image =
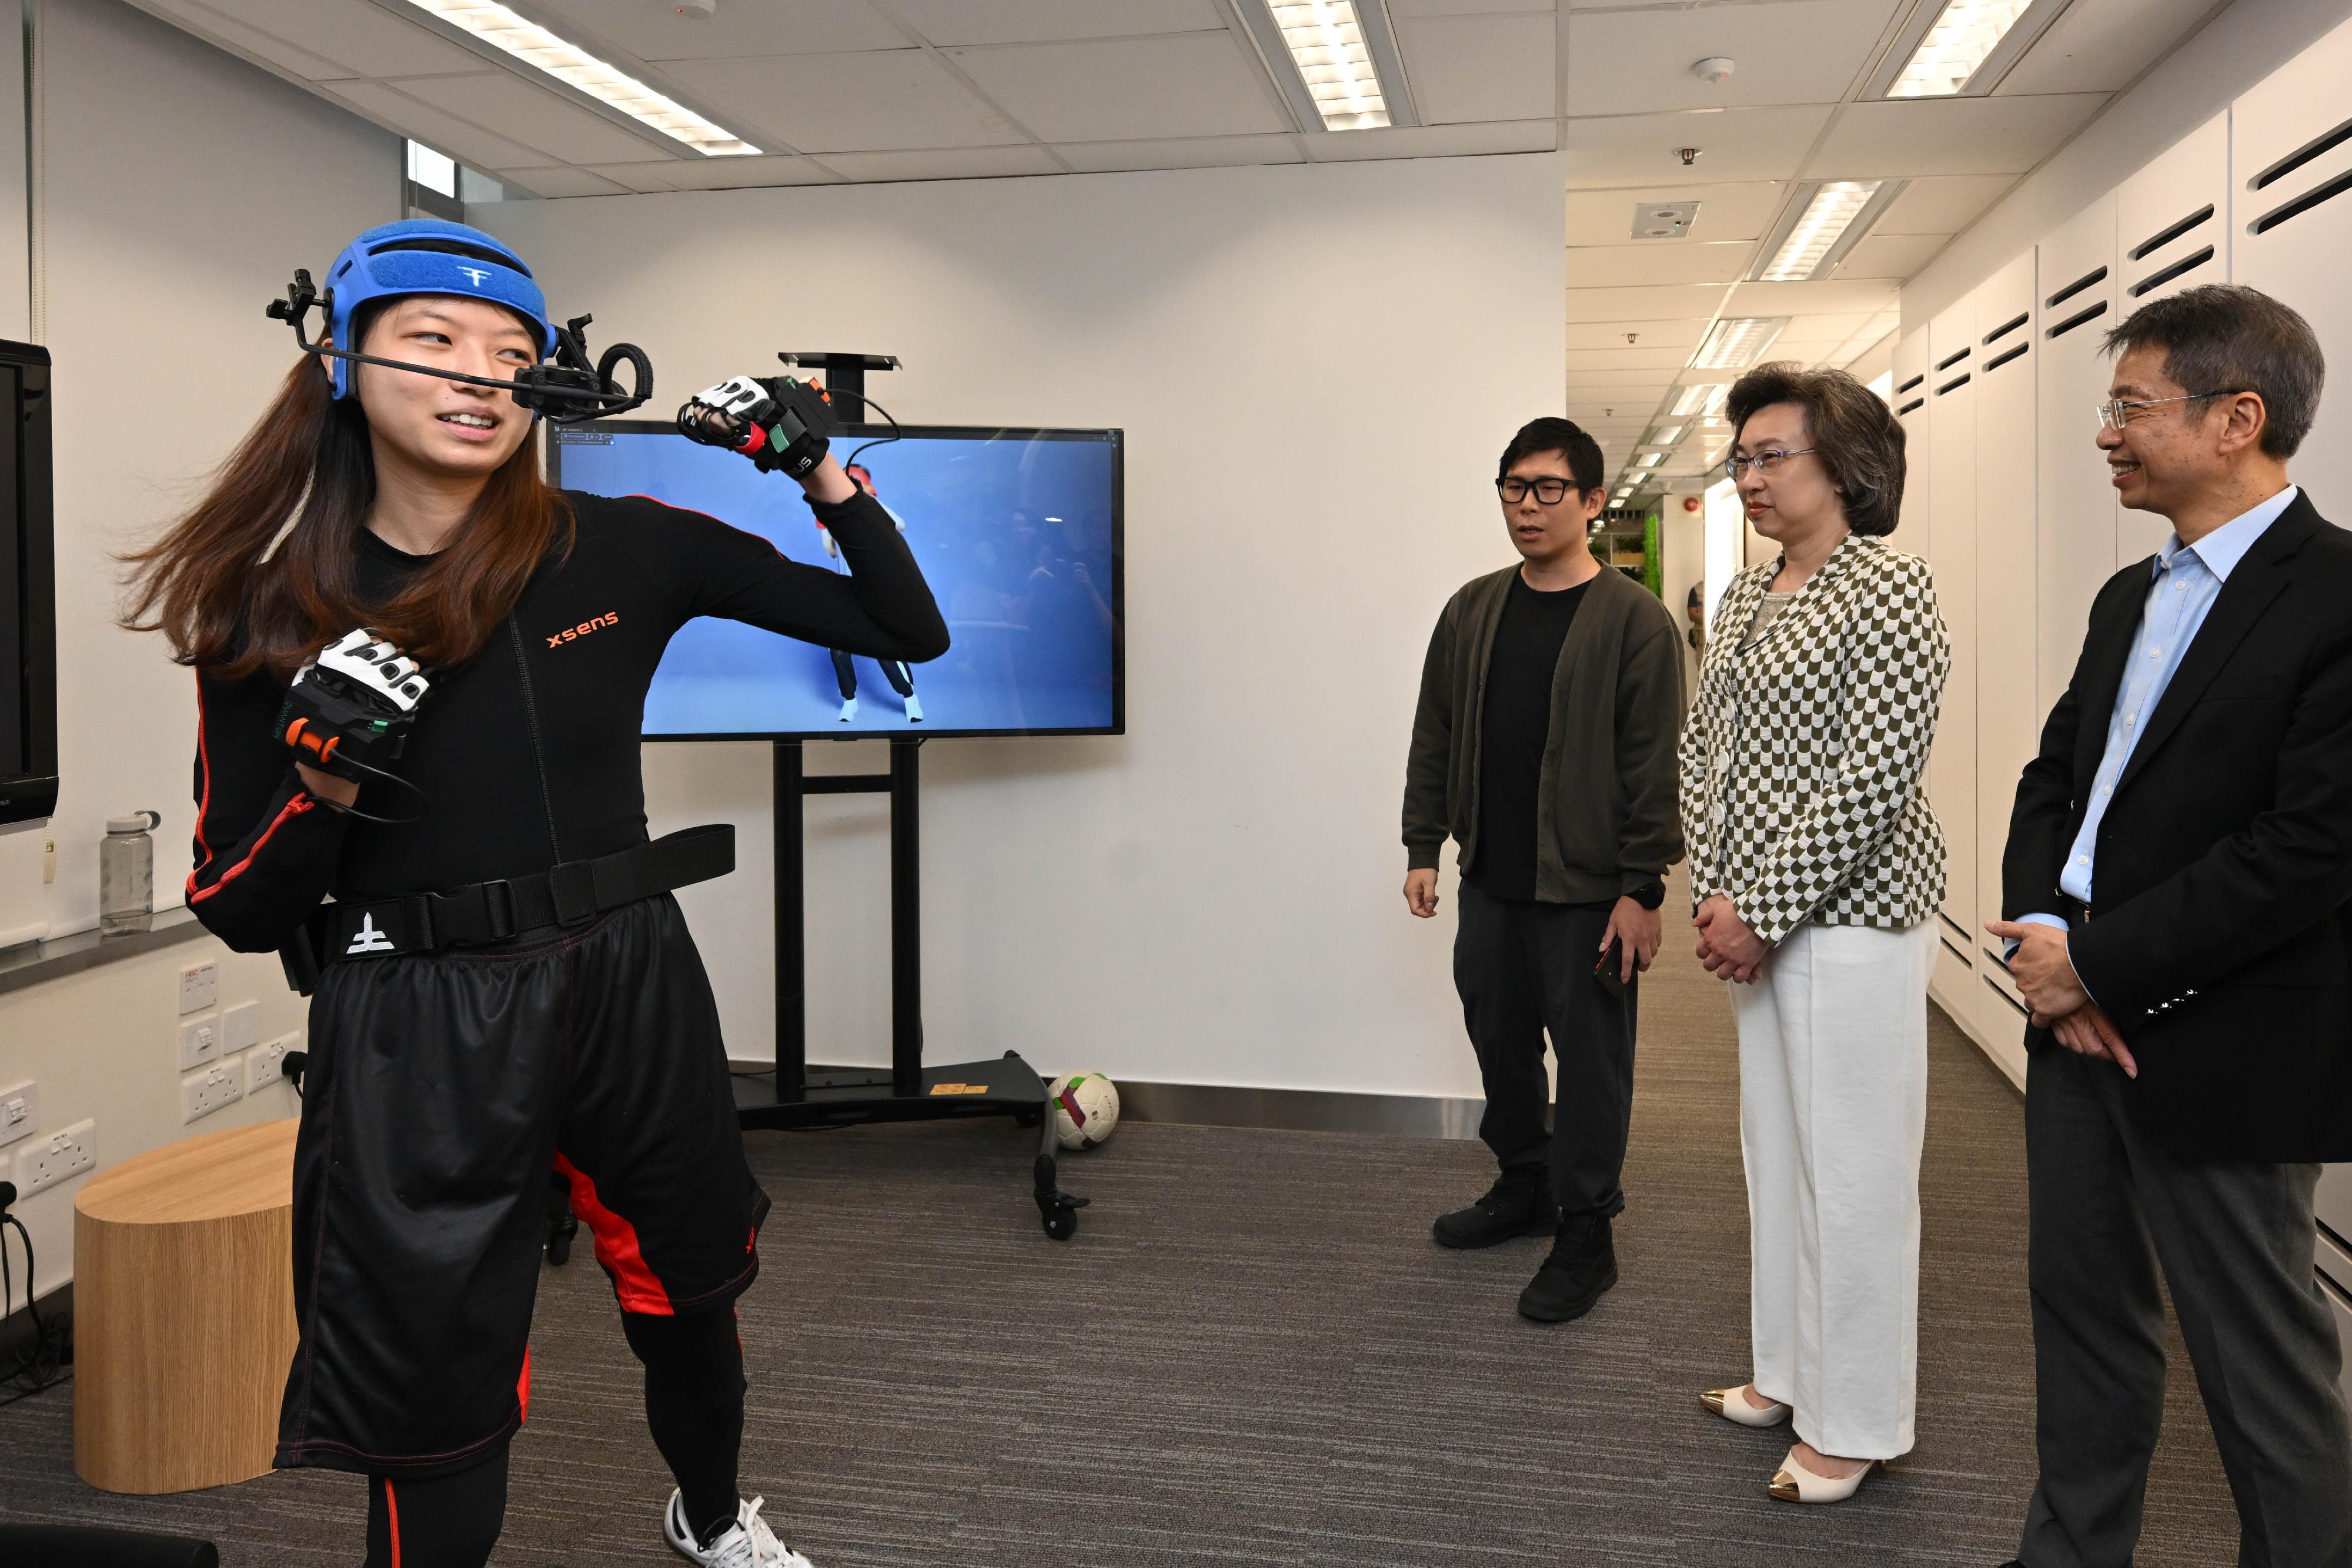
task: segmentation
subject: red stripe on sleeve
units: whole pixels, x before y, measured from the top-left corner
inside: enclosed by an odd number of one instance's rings
[[[311,810],[317,802],[305,793],[299,791],[292,796],[243,859],[222,873],[220,878],[211,885],[196,891],[193,887],[193,873],[191,879],[192,889],[188,901],[192,904],[213,895],[250,865],[279,827],[288,821]]]
[[[202,858],[192,870],[187,880],[185,896],[188,902],[194,902],[196,894],[198,874],[213,861],[215,852],[206,836],[205,821],[209,809],[210,773],[205,735],[204,685],[200,671],[197,675],[199,766],[203,779],[200,794],[195,835]]]

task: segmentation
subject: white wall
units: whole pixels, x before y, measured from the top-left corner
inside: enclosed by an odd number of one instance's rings
[[[572,200],[474,208],[541,270],[558,311],[594,310],[600,333],[643,343],[666,389],[661,402],[803,346],[896,352],[908,365],[871,388],[907,421],[1122,426],[1128,433],[1128,737],[935,743],[924,748],[926,1013],[931,1061],[972,1060],[1018,1047],[1036,1062],[1150,1080],[1458,1095],[1478,1092],[1450,979],[1451,907],[1432,923],[1403,913],[1398,821],[1404,753],[1423,649],[1440,606],[1462,580],[1513,560],[1489,488],[1496,455],[1519,423],[1560,405],[1560,159],[1536,156]],[[744,869],[686,899],[740,1057],[772,1049],[766,748],[654,747],[646,768],[656,830],[708,819],[739,822]],[[811,1054],[817,1061],[878,1061],[887,1055],[886,852],[880,800],[840,797],[810,806]],[[813,768],[879,767],[815,747]]]
[[[194,676],[169,663],[160,641],[115,630],[112,553],[152,532],[259,413],[292,358],[290,334],[261,312],[299,264],[318,270],[357,229],[398,216],[399,141],[388,134],[113,0],[40,0],[37,54],[41,65],[40,180],[47,345],[53,353],[62,776],[56,883],[43,883],[41,828],[0,834],[0,932],[36,924],[67,933],[96,925],[97,848],[106,817],[152,806],[165,816],[155,841],[158,903],[179,903],[193,826]],[[303,1011],[269,957],[237,957],[209,939],[0,998],[0,1085],[36,1079],[47,1128],[95,1117],[102,1166],[181,1137],[175,969],[209,956],[224,960],[220,1002],[262,1001],[264,1040],[299,1027]],[[70,1182],[24,1201],[47,1289],[70,1277]],[[292,1112],[283,1088],[206,1118],[199,1132]],[[0,331],[6,331],[23,277],[0,261]],[[0,206],[8,200],[6,136],[0,136]],[[0,57],[0,83],[14,80],[15,67]]]

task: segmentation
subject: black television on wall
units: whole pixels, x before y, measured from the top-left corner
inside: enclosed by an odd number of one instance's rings
[[[55,604],[49,353],[40,346],[0,340],[0,410],[14,411],[14,420],[0,420],[0,823],[45,819],[55,811],[59,784],[57,719],[57,619]]]
[[[737,622],[702,618],[674,637],[646,695],[642,731],[646,739],[915,738],[1124,733],[1123,433],[1118,430],[908,426],[901,431],[858,425],[836,439],[835,448],[896,519],[939,600],[954,643],[943,658],[908,670],[843,656]],[[554,432],[551,472],[557,485],[596,494],[648,496],[766,537],[785,557],[826,570],[843,569],[795,486],[725,451],[684,440],[670,423],[609,420]]]

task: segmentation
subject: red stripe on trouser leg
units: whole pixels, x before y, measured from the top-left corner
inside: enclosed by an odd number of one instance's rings
[[[592,1229],[595,1256],[614,1283],[620,1307],[625,1311],[662,1316],[676,1315],[665,1289],[643,1260],[635,1230],[630,1223],[605,1206],[599,1197],[593,1181],[560,1154],[555,1159],[555,1168],[570,1184],[573,1211]]]
[[[401,1544],[396,1501],[392,1480],[387,1476],[383,1480],[389,1534],[391,1568],[401,1568]]]
[[[527,1342],[521,1367],[517,1385],[517,1394],[519,1408],[518,1423],[527,1422],[530,1386],[530,1347]]]

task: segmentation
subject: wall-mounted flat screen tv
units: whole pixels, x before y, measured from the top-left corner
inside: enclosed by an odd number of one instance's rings
[[[908,426],[887,442],[887,428],[855,425],[835,441],[834,451],[866,472],[877,498],[894,514],[949,622],[953,644],[944,657],[907,669],[842,654],[730,621],[697,619],[675,636],[648,691],[642,731],[649,740],[1123,734],[1123,434],[1120,431]],[[761,473],[737,455],[686,441],[667,423],[614,420],[556,432],[551,444],[551,479],[562,487],[607,495],[645,495],[766,537],[787,557],[824,570],[844,570],[792,480]]]
[[[0,823],[52,816],[58,797],[57,671],[49,395],[50,359],[47,349],[0,340],[0,409],[15,417],[0,419]]]

